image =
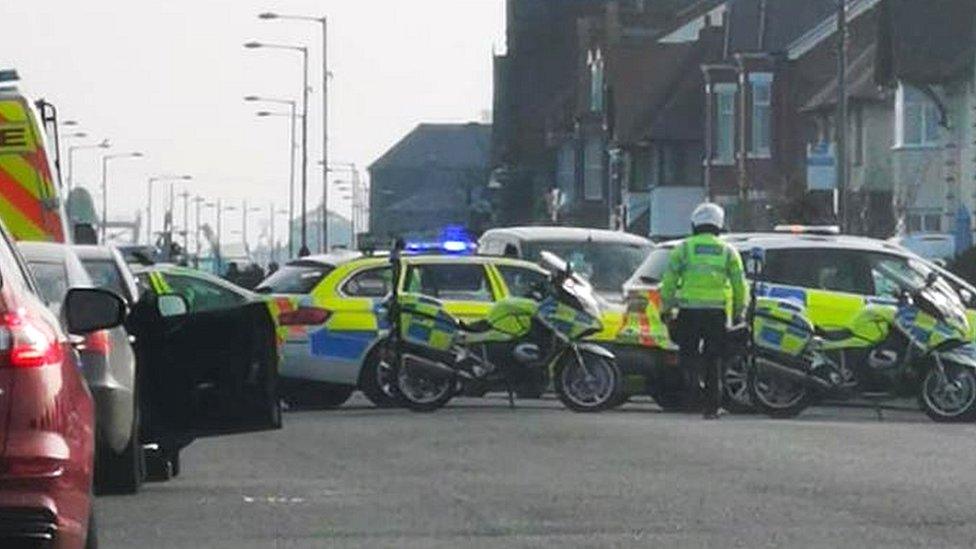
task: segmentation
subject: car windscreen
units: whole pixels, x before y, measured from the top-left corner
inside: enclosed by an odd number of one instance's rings
[[[660,282],[668,265],[671,248],[659,248],[654,248],[637,270],[634,276],[637,282],[644,284],[656,284]]]
[[[82,263],[92,280],[95,287],[109,290],[126,299],[131,299],[132,296],[128,296],[122,277],[115,262],[110,260],[84,259]]]
[[[296,262],[285,265],[267,278],[256,287],[256,291],[260,293],[287,294],[308,294],[315,288],[324,277],[334,270],[334,266],[308,262]]]
[[[620,293],[623,285],[631,276],[652,248],[651,244],[644,245],[619,242],[572,241],[527,242],[523,247],[524,258],[538,262],[542,251],[549,251],[569,262],[573,270],[586,278],[597,291]]]
[[[42,299],[49,305],[60,305],[63,301],[69,288],[67,271],[63,263],[59,262],[28,261],[28,265],[36,281],[39,293]]]

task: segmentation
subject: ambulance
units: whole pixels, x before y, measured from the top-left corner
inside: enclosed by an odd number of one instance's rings
[[[17,241],[40,241],[66,243],[70,237],[61,193],[57,132],[57,113],[54,106],[42,100],[32,101],[16,85],[18,78],[16,72],[11,70],[0,70],[0,218]]]

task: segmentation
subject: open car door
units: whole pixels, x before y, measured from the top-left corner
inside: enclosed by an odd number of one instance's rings
[[[142,375],[143,400],[148,400],[150,438],[174,437],[186,440],[196,437],[231,433],[277,429],[281,424],[281,412],[277,389],[278,353],[274,325],[266,305],[204,279],[166,274],[169,293],[150,291],[138,306],[139,314],[134,314],[131,327],[136,336]]]

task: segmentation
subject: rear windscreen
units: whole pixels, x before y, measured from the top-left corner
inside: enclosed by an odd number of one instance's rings
[[[331,265],[295,263],[286,265],[271,275],[257,286],[256,291],[263,293],[284,294],[308,294],[335,268]]]
[[[112,291],[121,297],[127,298],[128,293],[125,288],[121,273],[119,271],[114,261],[106,260],[86,260],[81,261],[96,287]]]
[[[48,305],[60,305],[63,301],[69,288],[67,272],[63,263],[47,262],[27,262],[37,284],[38,290],[41,297]]]

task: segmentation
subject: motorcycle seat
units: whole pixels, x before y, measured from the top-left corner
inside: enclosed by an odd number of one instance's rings
[[[459,323],[462,330],[471,333],[482,333],[490,331],[492,329],[490,323],[486,320],[483,319],[470,323],[462,321]]]
[[[839,341],[853,337],[853,332],[846,328],[830,328],[830,329],[818,327],[816,329],[816,335],[828,341]]]

